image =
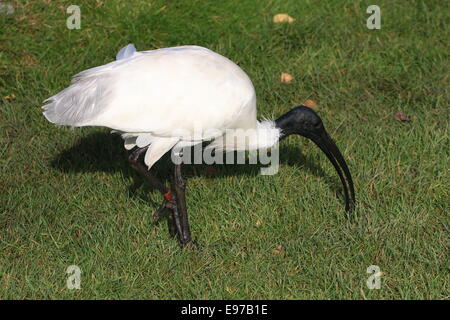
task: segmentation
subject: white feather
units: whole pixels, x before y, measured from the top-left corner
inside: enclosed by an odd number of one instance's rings
[[[208,49],[196,46],[185,46],[137,52],[131,43],[119,51],[116,61],[81,72],[74,76],[72,85],[46,100],[47,104],[43,106],[45,116],[51,123],[73,126],[104,126],[122,132],[126,149],[151,145],[146,155],[146,162],[149,167],[174,145],[192,145],[207,140],[218,139],[210,146],[219,149],[237,147],[224,144],[222,136],[229,129],[254,129],[257,133],[251,136],[247,148],[257,148],[274,144],[276,133],[268,136],[262,141],[264,135],[273,125],[265,122],[259,123],[256,119],[256,96],[252,82],[243,70],[230,60]],[[197,128],[201,128],[200,137],[197,133]]]
[[[137,51],[134,45],[135,44],[128,44],[128,45],[119,50],[119,51],[116,56],[116,60],[119,60],[127,58],[133,55]]]
[[[241,150],[253,150],[269,148],[275,145],[279,139],[281,133],[279,129],[275,127],[275,122],[267,120],[262,122],[258,122],[256,129],[250,129],[246,130],[238,129],[227,130],[223,136],[219,137],[206,147],[217,150],[215,151],[234,150],[238,151]]]
[[[164,154],[175,146],[175,145],[179,140],[176,138],[158,138],[160,139],[155,139],[149,147],[145,155],[144,160],[145,164],[150,168],[152,167],[154,163],[160,159]]]

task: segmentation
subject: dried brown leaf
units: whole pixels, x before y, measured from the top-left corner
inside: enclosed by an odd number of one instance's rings
[[[274,249],[273,248],[272,253],[278,255],[279,253],[280,255],[283,249],[283,246],[281,244],[279,245]]]
[[[273,20],[274,23],[291,23],[295,21],[296,20],[287,14],[281,13],[283,14],[278,14],[274,15]]]
[[[410,118],[404,113],[400,111],[399,111],[395,113],[394,118],[398,121],[406,122],[410,122],[411,120],[411,118]]]
[[[303,105],[308,107],[314,109],[318,107],[317,103],[314,100],[308,99],[303,102]]]
[[[9,94],[5,96],[4,97],[5,100],[13,100],[17,97],[16,96],[14,93],[10,93],[12,94]]]
[[[285,73],[283,72],[280,76],[280,80],[281,82],[288,83],[292,82],[293,78],[293,76],[287,73]]]

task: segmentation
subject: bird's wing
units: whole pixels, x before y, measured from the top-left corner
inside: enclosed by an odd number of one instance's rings
[[[145,155],[144,160],[145,164],[149,167],[147,168],[150,169],[156,161],[157,161],[179,141],[179,139],[177,138],[158,138],[153,140],[148,149]]]
[[[131,150],[135,147],[141,148],[148,147],[144,159],[144,163],[148,166],[148,170],[168,151],[178,144],[180,140],[176,137],[172,138],[166,138],[156,137],[151,134],[147,133],[130,133],[118,132],[113,130],[112,134],[113,133],[120,133],[124,141],[124,145],[127,150]]]
[[[84,71],[75,76],[72,85],[47,100],[50,103],[44,106],[44,115],[50,121],[57,124],[75,126],[104,126],[124,132],[138,133],[147,132],[159,137],[182,137],[187,132],[192,135],[196,126],[203,130],[212,129],[224,129],[238,125],[242,127],[243,114],[247,115],[243,125],[249,127],[256,126],[256,106],[255,91],[249,78],[236,64],[224,57],[208,49],[194,46],[185,46],[134,53],[131,47],[118,53],[119,60]]]
[[[108,107],[109,102],[113,95],[114,85],[114,75],[117,77],[121,69],[126,68],[126,65],[137,58],[139,58],[141,54],[137,52],[133,44],[129,44],[120,50],[116,56],[117,60],[101,66],[85,70],[75,75],[72,79],[72,85],[44,101],[49,103],[43,106],[44,111],[43,113],[47,120],[53,123],[61,125],[80,126],[85,126]]]

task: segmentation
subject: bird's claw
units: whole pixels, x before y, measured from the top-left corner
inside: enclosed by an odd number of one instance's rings
[[[186,248],[194,250],[198,250],[203,251],[205,248],[206,247],[202,245],[195,241],[191,241],[193,240],[190,241],[186,243],[180,243],[181,246]]]
[[[167,209],[174,210],[176,206],[176,204],[174,200],[169,201],[166,199],[164,199],[161,205],[153,214],[153,216],[155,224],[158,224],[163,216],[164,216],[164,210]]]
[[[157,225],[161,220],[164,216],[165,209],[169,209],[171,212],[167,216],[168,226],[170,235],[174,237],[178,235],[179,243],[182,247],[186,247],[192,249],[202,250],[204,246],[202,246],[197,243],[192,241],[188,232],[187,237],[180,222],[180,214],[178,210],[177,202],[176,197],[171,195],[170,197],[165,197],[160,207],[155,211],[153,215],[154,219],[154,224]]]

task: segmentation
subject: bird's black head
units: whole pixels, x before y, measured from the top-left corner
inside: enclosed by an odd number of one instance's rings
[[[310,139],[324,152],[335,168],[340,178],[343,185],[346,201],[346,210],[349,211],[353,209],[355,201],[355,196],[352,178],[348,167],[343,157],[338,148],[326,131],[321,119],[316,112],[309,108],[304,106],[298,106],[288,112],[275,120],[276,125],[281,131],[280,140],[292,134],[297,134]]]
[[[298,134],[310,138],[311,135],[316,134],[320,134],[324,130],[322,121],[315,111],[310,108],[303,106],[299,106],[294,108],[276,120],[276,126],[282,130],[282,137],[284,137],[293,134]]]

